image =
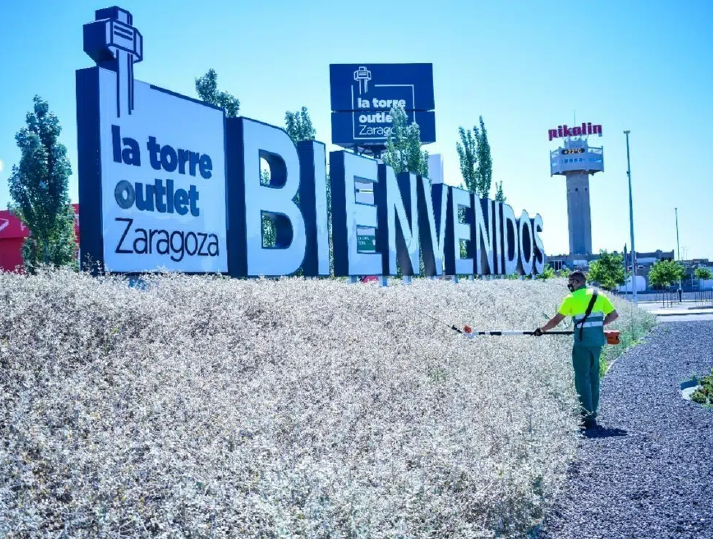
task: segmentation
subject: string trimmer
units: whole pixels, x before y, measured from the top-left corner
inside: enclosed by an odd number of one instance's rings
[[[428,313],[415,309],[419,312],[461,334],[469,338],[477,336],[504,336],[527,335],[533,335],[534,331],[516,330],[505,330],[477,331],[473,330],[469,325],[465,325],[462,329],[456,326],[443,321]],[[616,345],[620,344],[620,332],[617,330],[604,330],[607,344]],[[541,335],[571,335],[575,332],[568,330],[563,331],[547,331]]]

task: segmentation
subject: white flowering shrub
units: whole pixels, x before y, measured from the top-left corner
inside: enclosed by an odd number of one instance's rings
[[[561,485],[576,449],[578,416],[568,337],[482,337],[469,340],[422,314],[420,310],[461,327],[465,322],[478,329],[533,328],[543,323],[566,291],[561,282],[482,281],[466,282],[420,281],[408,286],[349,285],[336,280],[236,280],[175,275],[148,277],[143,287],[131,287],[121,278],[100,278],[59,270],[34,276],[0,275],[0,538],[154,537],[271,538],[466,538],[515,535],[536,525]]]

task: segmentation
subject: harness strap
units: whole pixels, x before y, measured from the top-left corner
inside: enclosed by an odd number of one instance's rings
[[[579,324],[580,328],[579,329],[579,340],[582,341],[583,339],[583,333],[584,325],[587,319],[591,313],[597,300],[598,294],[596,288],[593,293],[585,313],[584,317],[579,322],[575,322],[575,328]]]

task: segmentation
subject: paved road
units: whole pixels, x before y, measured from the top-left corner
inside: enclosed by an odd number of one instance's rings
[[[658,325],[643,344],[632,349],[616,362],[602,383],[600,421],[604,428],[602,437],[583,438],[578,461],[570,471],[567,487],[546,520],[540,539],[691,538],[713,538],[713,411],[681,399],[679,383],[693,374],[708,374],[713,366],[713,321],[689,321]]]
[[[677,315],[657,316],[657,320],[664,323],[677,322],[702,321],[713,321],[713,313],[704,313],[706,314],[686,315]]]

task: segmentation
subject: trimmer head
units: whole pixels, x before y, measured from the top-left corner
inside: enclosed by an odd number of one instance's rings
[[[612,345],[616,345],[620,344],[620,332],[617,330],[605,330],[605,334],[607,342],[607,344]]]

